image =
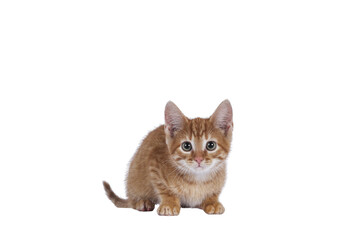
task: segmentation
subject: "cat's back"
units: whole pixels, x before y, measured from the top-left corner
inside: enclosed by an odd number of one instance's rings
[[[144,139],[138,149],[131,161],[128,173],[127,182],[127,195],[131,198],[135,196],[139,197],[140,196],[144,198],[152,199],[152,201],[157,202],[158,200],[157,196],[153,189],[151,182],[150,172],[149,171],[150,161],[156,159],[166,159],[169,155],[166,143],[165,137],[164,124],[155,129],[148,133],[148,134]]]
[[[144,139],[138,149],[133,159],[133,161],[139,162],[143,162],[143,163],[151,157],[154,157],[155,155],[160,156],[168,155],[168,151],[166,143],[165,136],[164,125],[162,125],[149,132],[148,134]]]
[[[162,125],[149,132],[148,134],[143,141],[143,142],[140,147],[143,150],[149,152],[149,153],[157,150],[158,149],[167,149],[167,147],[165,137],[164,125]]]

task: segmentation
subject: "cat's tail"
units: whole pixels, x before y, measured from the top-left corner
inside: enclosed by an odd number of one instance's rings
[[[129,208],[130,206],[129,201],[127,199],[123,199],[119,197],[114,193],[109,184],[105,181],[103,181],[103,184],[106,194],[111,201],[113,202],[116,207],[121,208]]]

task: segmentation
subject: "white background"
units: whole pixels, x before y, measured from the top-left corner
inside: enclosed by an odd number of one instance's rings
[[[92,1],[1,1],[0,8],[0,232],[0,239],[276,239],[360,239],[360,234],[360,167],[360,99],[359,95],[360,65],[360,9],[357,1]],[[229,98],[234,110],[234,137],[231,154],[228,160],[228,179],[220,199],[227,210],[222,216],[209,216],[199,209],[183,209],[178,217],[159,217],[156,212],[143,213],[130,209],[117,209],[105,196],[101,182],[108,180],[116,193],[125,198],[125,179],[128,163],[143,137],[152,129],[163,123],[163,112],[167,100],[173,100],[188,117],[208,117],[222,100]]]

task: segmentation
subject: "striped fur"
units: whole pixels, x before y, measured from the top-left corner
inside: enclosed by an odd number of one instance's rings
[[[218,199],[225,182],[226,172],[226,159],[230,150],[233,126],[232,117],[232,109],[229,101],[225,100],[219,106],[211,117],[206,119],[200,118],[190,119],[184,116],[174,103],[170,102],[165,107],[165,123],[149,133],[135,154],[130,164],[127,179],[127,199],[119,198],[111,189],[109,183],[103,182],[107,197],[118,207],[130,207],[142,211],[152,211],[159,202],[158,215],[178,215],[181,207],[195,207],[203,209],[207,214],[221,214],[225,211]],[[207,141],[215,141],[218,147],[213,151],[206,150]],[[187,152],[182,149],[181,144],[185,141],[192,143],[192,150]]]

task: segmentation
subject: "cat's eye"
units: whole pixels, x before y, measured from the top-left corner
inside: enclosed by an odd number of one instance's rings
[[[192,146],[190,142],[186,141],[187,142],[183,142],[181,146],[184,151],[187,152],[188,152],[192,150]]]
[[[208,143],[207,141],[206,148],[208,151],[214,151],[215,150],[217,146],[216,142],[212,141],[209,141]]]

